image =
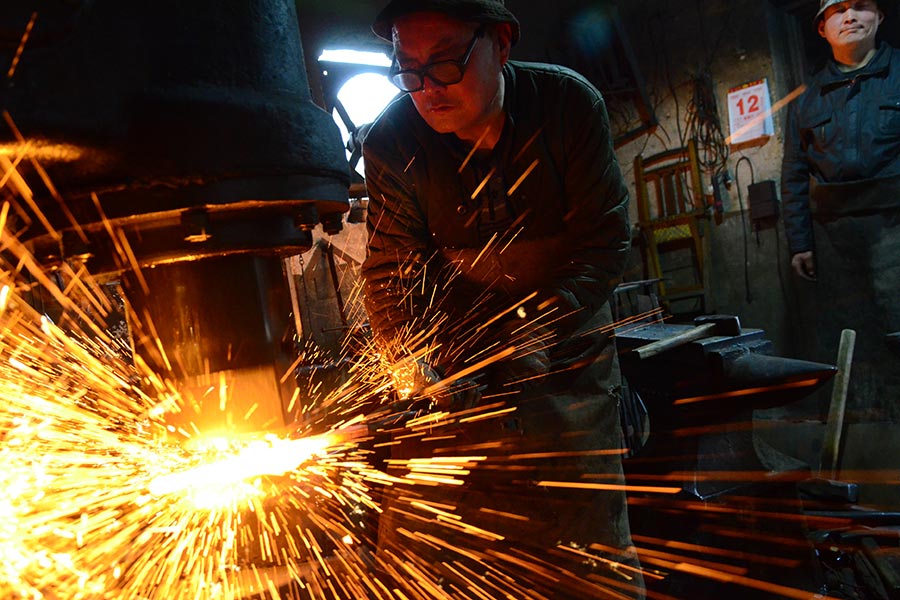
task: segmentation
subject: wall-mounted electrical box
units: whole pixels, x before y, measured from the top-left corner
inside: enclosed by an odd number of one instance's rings
[[[755,230],[765,229],[774,227],[777,222],[779,215],[779,204],[775,182],[771,180],[766,180],[758,183],[753,183],[748,186],[748,206],[751,220]]]

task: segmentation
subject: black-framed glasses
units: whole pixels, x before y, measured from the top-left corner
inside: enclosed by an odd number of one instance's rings
[[[402,91],[409,92],[417,92],[423,90],[425,77],[440,85],[446,86],[458,83],[463,79],[467,65],[478,39],[484,35],[486,29],[482,26],[476,30],[469,44],[465,53],[460,59],[439,61],[428,64],[419,69],[405,69],[401,70],[395,56],[389,72],[389,80]]]

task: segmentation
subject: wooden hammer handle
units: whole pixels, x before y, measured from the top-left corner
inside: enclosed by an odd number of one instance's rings
[[[635,349],[634,351],[640,359],[645,359],[654,356],[671,349],[701,338],[705,337],[716,328],[716,323],[705,323],[705,324],[694,327],[672,336],[658,340]]]

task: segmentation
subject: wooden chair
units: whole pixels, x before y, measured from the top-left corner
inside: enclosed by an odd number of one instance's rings
[[[642,237],[646,277],[659,279],[660,301],[671,314],[688,316],[706,313],[707,304],[706,281],[706,251],[704,231],[707,218],[695,140],[690,140],[687,146],[669,150],[647,157],[639,155],[634,159],[634,165],[639,225]]]

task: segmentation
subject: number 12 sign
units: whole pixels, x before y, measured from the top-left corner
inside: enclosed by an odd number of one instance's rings
[[[731,88],[728,92],[727,100],[729,116],[730,135],[726,142],[732,145],[736,145],[749,142],[761,138],[767,138],[773,135],[774,130],[768,85],[766,79],[762,79]]]

